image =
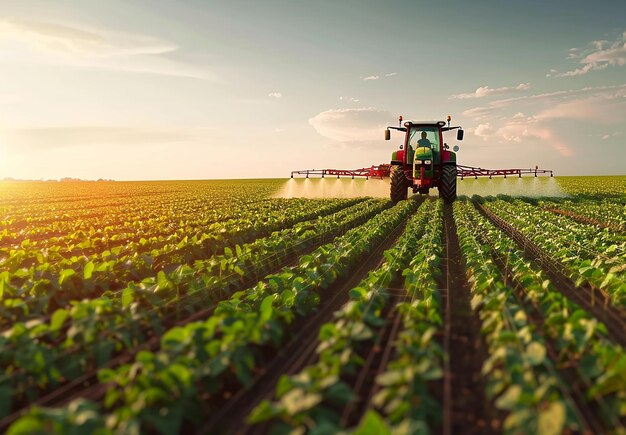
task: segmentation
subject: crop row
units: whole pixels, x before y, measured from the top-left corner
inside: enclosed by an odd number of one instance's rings
[[[128,182],[108,183],[59,183],[55,184],[34,182],[30,183],[20,183],[0,182],[0,219],[7,217],[12,219],[17,216],[34,217],[33,211],[41,210],[47,213],[61,213],[66,210],[84,209],[101,204],[139,205],[168,204],[175,204],[198,200],[202,203],[211,200],[218,204],[246,201],[251,203],[257,200],[270,197],[284,181],[281,180],[217,180],[211,181]]]
[[[403,273],[408,300],[399,304],[397,308],[402,316],[402,327],[395,344],[395,357],[384,372],[375,379],[381,390],[373,397],[373,403],[380,416],[384,417],[390,432],[403,433],[424,433],[429,432],[441,423],[441,406],[432,395],[430,384],[443,376],[443,350],[435,339],[435,335],[440,332],[443,325],[441,304],[437,281],[441,274],[442,248],[442,205],[439,201],[433,215],[424,224],[425,228],[423,237],[412,252],[411,261]],[[373,418],[371,412],[366,414],[360,426],[367,427],[366,419]]]
[[[181,238],[185,236],[176,233],[192,234],[215,223],[243,218],[251,214],[263,214],[293,206],[294,204],[307,202],[311,205],[317,206],[330,201],[293,199],[268,199],[224,202],[211,200],[207,202],[201,202],[197,197],[185,204],[173,199],[171,204],[158,203],[151,206],[143,203],[141,209],[137,210],[129,204],[112,207],[105,204],[86,209],[84,215],[79,214],[71,215],[67,214],[47,216],[43,210],[34,210],[35,215],[28,220],[36,220],[13,231],[9,225],[5,225],[0,236],[0,247],[4,251],[28,247],[42,249],[56,248],[57,254],[74,255],[79,251],[86,255],[123,245],[128,242],[168,235]]]
[[[262,365],[266,357],[263,349],[280,347],[290,333],[290,326],[297,317],[305,317],[321,302],[317,290],[326,288],[342,277],[368,252],[371,246],[379,243],[416,208],[416,201],[405,201],[377,215],[367,222],[299,259],[298,264],[268,276],[254,287],[237,293],[219,304],[208,320],[172,328],[161,337],[161,349],[156,352],[140,352],[133,363],[100,371],[100,382],[110,385],[102,406],[111,413],[106,419],[108,429],[129,433],[141,430],[157,430],[163,433],[177,433],[183,420],[197,424],[202,417],[203,402],[209,397],[216,397],[226,382],[238,382],[245,387],[251,382],[255,370]],[[36,409],[14,425],[23,425],[44,424],[46,413]],[[72,422],[70,417],[63,422],[71,426]],[[60,412],[68,415],[69,407]]]
[[[595,198],[607,196],[608,197],[614,196],[622,197],[626,191],[626,176],[569,176],[565,177],[556,177],[558,183],[567,193],[578,196]]]
[[[586,282],[597,288],[605,291],[612,297],[616,304],[626,306],[626,236],[619,235],[606,229],[601,230],[595,227],[575,222],[563,216],[559,216],[520,201],[511,202],[498,200],[485,203],[490,210],[508,222],[564,266],[568,271],[571,278],[579,284]]]
[[[158,276],[130,286],[117,294],[110,294],[90,300],[74,301],[70,309],[57,309],[47,322],[18,323],[2,335],[0,360],[6,376],[0,383],[10,387],[16,400],[25,396],[31,399],[42,389],[52,388],[59,383],[75,378],[92,368],[102,366],[116,353],[134,348],[147,339],[150,333],[159,334],[177,319],[204,308],[229,295],[232,291],[254,283],[267,274],[280,268],[292,258],[305,252],[313,246],[330,240],[355,225],[361,224],[388,206],[382,200],[368,200],[329,216],[298,224],[292,228],[276,232],[270,236],[242,246],[236,246],[235,253],[228,248],[226,254],[195,262],[192,267],[186,265],[168,274],[161,272]]]
[[[559,292],[540,269],[525,260],[516,243],[485,219],[470,204],[464,204],[462,208],[470,221],[475,234],[485,242],[485,247],[506,266],[512,278],[523,288],[524,298],[531,307],[540,314],[542,332],[554,348],[557,367],[570,367],[575,368],[577,388],[583,390],[585,401],[581,406],[592,406],[587,401],[596,403],[605,428],[615,431],[621,427],[620,419],[626,406],[626,353],[622,347],[610,341],[607,335],[605,326]]]
[[[580,201],[565,200],[559,201],[539,201],[538,205],[549,210],[555,210],[569,212],[610,225],[616,229],[626,233],[626,205],[623,201],[619,201],[608,199],[604,199],[599,201],[584,200]]]
[[[395,308],[401,313],[403,329],[398,338],[395,359],[375,381],[382,387],[373,402],[398,430],[410,433],[429,427],[440,417],[439,408],[429,395],[426,385],[428,381],[441,377],[442,354],[439,346],[432,338],[442,323],[435,292],[436,286],[432,271],[436,270],[441,255],[441,201],[426,201],[410,220],[404,233],[393,247],[384,253],[385,262],[350,291],[350,301],[333,316],[338,320],[327,323],[320,329],[316,363],[307,367],[297,375],[281,377],[276,389],[276,402],[264,401],[251,414],[250,421],[254,423],[271,420],[276,432],[303,431],[333,433],[341,430],[341,410],[358,399],[347,380],[354,377],[364,363],[362,350],[370,348],[385,321],[382,316],[389,299],[387,288],[398,279],[402,271],[409,301],[398,304]]]
[[[189,264],[198,259],[223,252],[224,248],[266,236],[277,230],[286,228],[298,222],[309,220],[321,215],[329,214],[356,202],[339,200],[326,205],[318,202],[318,207],[302,202],[295,202],[291,208],[274,210],[256,215],[251,213],[244,218],[210,225],[200,236],[196,235],[171,242],[164,240],[162,246],[149,252],[136,251],[141,242],[105,251],[99,255],[85,256],[57,257],[50,261],[38,249],[11,251],[10,256],[3,264],[5,269],[0,275],[0,296],[3,306],[15,311],[37,314],[65,306],[72,300],[97,297],[107,291],[115,291],[125,288],[130,281],[138,282],[163,270],[172,270],[183,264]],[[12,319],[2,318],[4,323]]]
[[[320,210],[340,204],[347,205],[351,202],[345,200],[319,201],[270,199],[257,203],[255,207],[239,210],[232,218],[222,218],[218,221],[205,217],[202,210],[189,210],[179,216],[168,216],[166,212],[156,218],[148,218],[132,215],[125,218],[134,220],[132,224],[124,221],[117,224],[109,222],[94,227],[90,226],[88,230],[79,230],[61,237],[45,237],[44,241],[25,240],[15,246],[10,246],[0,249],[0,257],[3,261],[2,265],[9,271],[41,265],[45,263],[53,265],[58,262],[65,262],[72,257],[89,257],[93,261],[98,261],[100,256],[121,255],[125,253],[150,253],[161,248],[165,245],[182,246],[189,240],[202,239],[213,233],[231,232],[240,228],[245,229],[251,222],[275,224],[279,216],[301,211],[308,207]]]
[[[261,207],[273,200],[255,196],[233,195],[224,195],[219,192],[204,188],[184,191],[175,191],[158,193],[154,195],[141,193],[137,191],[125,196],[107,196],[83,199],[79,197],[58,198],[41,203],[30,198],[12,206],[0,203],[0,227],[3,231],[0,235],[0,247],[10,242],[18,243],[26,239],[45,243],[46,238],[62,237],[77,231],[89,232],[93,229],[102,231],[102,236],[109,236],[125,228],[143,228],[148,221],[160,226],[164,222],[178,222],[192,216],[210,221],[227,220],[246,210]]]
[[[515,297],[513,289],[504,281],[501,272],[492,260],[490,250],[480,241],[478,223],[471,219],[471,204],[459,201],[454,204],[454,213],[461,250],[466,264],[466,275],[472,291],[471,306],[478,314],[481,324],[481,332],[488,347],[488,357],[483,364],[482,373],[486,380],[486,394],[498,410],[507,413],[502,427],[506,433],[560,433],[564,430],[579,430],[582,426],[574,411],[574,404],[563,392],[566,388],[560,378],[556,375],[554,366],[547,356],[545,340],[538,334],[519,300]]]
[[[185,183],[178,188],[170,190],[143,189],[144,185],[136,184],[124,196],[110,195],[105,191],[101,197],[89,197],[83,200],[80,196],[61,198],[54,196],[46,202],[37,201],[33,192],[13,206],[0,201],[0,263],[8,258],[11,250],[20,251],[39,251],[41,261],[52,262],[61,257],[86,256],[96,254],[132,243],[138,252],[148,252],[159,247],[165,240],[170,244],[177,244],[185,238],[201,237],[203,231],[213,223],[245,218],[263,218],[258,213],[285,210],[299,203],[307,203],[314,206],[320,206],[329,200],[273,199],[249,194],[242,190],[232,190],[232,181],[229,193],[215,187],[213,182],[199,183]],[[13,213],[1,215],[11,208]],[[114,193],[119,186],[111,186]]]
[[[126,289],[119,292],[105,292],[103,295],[105,300],[116,299],[119,303],[122,298],[128,301],[142,300],[141,293],[147,297],[154,293],[158,283],[164,288],[170,282],[177,283],[176,292],[180,294],[187,291],[183,286],[187,281],[192,282],[192,278],[210,277],[214,275],[231,279],[235,276],[241,281],[241,270],[249,270],[252,275],[257,276],[256,271],[262,273],[267,268],[268,258],[273,257],[277,260],[285,257],[280,255],[284,250],[287,255],[291,245],[301,250],[307,242],[307,237],[314,241],[328,232],[331,236],[336,229],[359,219],[365,213],[372,212],[375,205],[382,206],[382,201],[375,202],[371,201],[361,207],[349,207],[329,216],[297,224],[293,227],[278,232],[266,238],[258,239],[253,243],[241,246],[235,245],[237,256],[232,255],[231,248],[226,248],[224,256],[213,256],[208,259],[196,260],[191,268],[180,267],[171,272],[161,272],[151,278],[144,278],[141,283],[129,284]],[[20,298],[12,299],[8,297],[4,299],[2,317],[6,323],[12,324],[39,317],[44,310],[28,309]],[[156,296],[145,302],[148,307],[162,305],[161,294],[166,293],[162,291]],[[98,302],[94,302],[94,308],[98,308],[101,315],[110,310]],[[92,303],[88,301],[73,301],[74,311],[80,311],[79,305]],[[195,287],[206,288],[209,284],[205,282],[189,286],[195,291]],[[259,262],[256,269],[252,263],[253,259]],[[227,283],[222,282],[223,289],[229,288]],[[310,230],[311,226],[316,230],[313,234]]]

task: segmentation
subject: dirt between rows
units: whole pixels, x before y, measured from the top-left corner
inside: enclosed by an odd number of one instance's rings
[[[443,434],[481,434],[498,432],[500,423],[491,404],[486,398],[484,380],[481,373],[483,363],[487,356],[487,347],[480,333],[480,321],[470,305],[471,293],[465,274],[465,263],[462,256],[451,204],[444,207],[444,250],[442,282],[446,303],[444,310],[445,314],[444,348],[447,356],[444,378],[444,407]]]

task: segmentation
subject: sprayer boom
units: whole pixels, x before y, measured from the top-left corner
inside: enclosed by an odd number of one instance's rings
[[[326,176],[336,176],[337,178],[344,177],[350,177],[353,179],[356,177],[365,177],[366,179],[373,178],[381,178],[389,177],[391,164],[381,164],[379,165],[374,165],[368,168],[363,168],[351,170],[339,169],[321,169],[299,170],[291,172],[291,178],[294,178],[294,175],[305,175],[307,179],[310,176],[321,176],[322,179]]]
[[[311,176],[324,178],[325,176],[350,177],[353,179],[356,177],[375,178],[385,178],[390,177],[390,171],[391,165],[385,164],[371,166],[368,168],[363,168],[350,170],[342,169],[314,169],[291,171],[291,179],[296,175],[303,175],[307,178]],[[523,174],[533,175],[536,177],[539,175],[548,175],[553,176],[553,170],[535,168],[487,169],[461,165],[456,165],[456,175],[462,179],[472,177],[476,178],[481,177],[490,177],[499,176],[516,175],[521,178]]]
[[[551,178],[553,175],[553,170],[539,169],[538,167],[526,169],[488,169],[466,166],[456,164],[457,176],[463,179],[466,177],[474,177],[474,178],[487,176],[491,178],[494,176],[504,176],[505,178],[509,175],[517,175],[521,178],[523,174],[534,174],[534,176],[550,174]]]

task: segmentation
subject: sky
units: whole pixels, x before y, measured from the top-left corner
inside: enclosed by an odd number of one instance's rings
[[[458,163],[486,168],[539,167],[553,169],[557,175],[626,175],[626,1],[468,1],[280,0],[132,0],[0,0],[0,178],[43,179],[74,178],[132,180],[288,177],[291,170],[318,168],[356,168],[387,162],[403,138],[395,131],[390,142],[383,141],[385,126],[396,125],[398,116],[416,120],[443,120],[448,115],[467,132],[460,144],[453,136],[444,138],[450,145],[459,144]]]

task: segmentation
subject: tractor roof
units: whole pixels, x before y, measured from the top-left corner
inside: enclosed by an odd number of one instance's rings
[[[406,132],[409,127],[414,125],[421,126],[430,126],[437,127],[441,128],[441,131],[447,131],[457,129],[462,129],[459,125],[454,127],[446,126],[446,121],[424,121],[408,120],[403,122],[403,126],[397,126],[399,127],[391,126],[386,126],[387,130],[392,129],[400,131],[404,131]]]
[[[427,125],[440,126],[444,126],[446,122],[442,121],[424,121],[412,120],[408,120],[404,122],[405,127],[409,125],[407,124],[416,125]]]

